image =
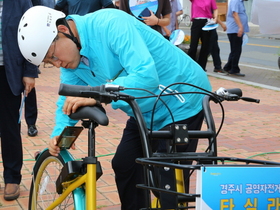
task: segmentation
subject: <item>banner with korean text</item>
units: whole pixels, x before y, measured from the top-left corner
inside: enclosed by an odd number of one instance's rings
[[[201,195],[196,201],[196,210],[273,210],[280,209],[280,167],[245,165],[247,166],[206,166],[197,171],[197,191],[196,193]]]

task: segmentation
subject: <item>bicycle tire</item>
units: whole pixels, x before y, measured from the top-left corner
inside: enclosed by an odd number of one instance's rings
[[[189,15],[184,15],[183,18],[183,23],[188,27],[192,26],[191,25],[191,19]]]
[[[29,199],[28,210],[44,210],[59,196],[56,191],[56,180],[64,164],[69,161],[74,159],[67,150],[62,150],[58,156],[53,156],[49,154],[48,148],[41,153],[36,161],[35,165],[33,169],[33,176],[30,189],[29,195]],[[85,201],[84,200],[85,196],[84,194],[84,190],[80,188],[76,189],[76,190],[69,194],[67,198],[58,206],[54,209],[74,209],[76,210],[85,209],[84,205]]]

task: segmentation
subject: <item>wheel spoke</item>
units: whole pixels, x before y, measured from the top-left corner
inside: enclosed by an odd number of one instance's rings
[[[62,158],[49,155],[48,151],[47,154],[42,154],[40,158],[42,159],[36,161],[41,161],[40,164],[37,164],[34,169],[34,173],[30,191],[29,206],[29,210],[44,210],[60,196],[56,191],[56,181],[59,175],[61,170],[64,163]],[[74,200],[71,192],[68,197],[58,206],[54,209],[74,209]]]

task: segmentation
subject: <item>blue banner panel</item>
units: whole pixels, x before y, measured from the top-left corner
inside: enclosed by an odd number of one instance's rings
[[[256,166],[232,167],[224,166],[213,167],[203,167],[198,171],[197,178],[197,193],[202,195],[197,200],[197,210],[280,210],[280,167]]]

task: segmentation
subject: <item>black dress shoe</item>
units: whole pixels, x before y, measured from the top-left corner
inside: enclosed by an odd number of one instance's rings
[[[38,131],[35,125],[28,125],[28,136],[32,137],[37,136],[38,132]]]
[[[230,73],[229,71],[229,75],[234,76],[245,77],[245,74],[239,73]]]

